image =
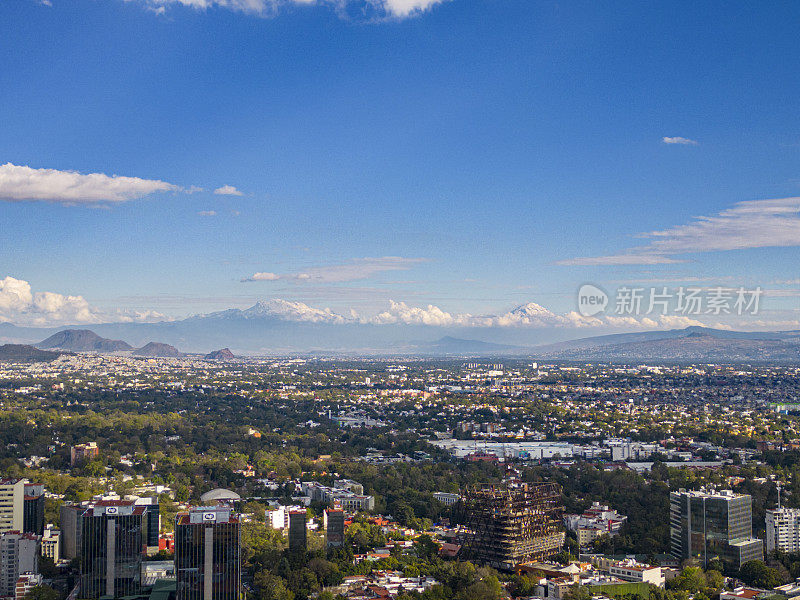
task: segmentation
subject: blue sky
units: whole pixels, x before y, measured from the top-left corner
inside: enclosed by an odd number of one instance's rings
[[[0,221],[0,320],[35,323],[171,317],[249,305],[260,299],[278,298],[344,313],[375,314],[394,301],[455,314],[500,314],[531,301],[560,316],[575,310],[577,287],[591,281],[611,292],[621,285],[719,285],[764,287],[764,310],[752,327],[799,328],[800,160],[800,60],[795,39],[800,7],[796,3],[708,2],[539,2],[528,0],[229,0],[10,0],[0,5]]]

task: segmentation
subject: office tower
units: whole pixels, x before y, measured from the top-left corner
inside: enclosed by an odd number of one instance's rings
[[[343,510],[339,508],[334,508],[325,510],[324,517],[324,523],[327,547],[342,547],[344,544],[345,515]]]
[[[766,548],[768,552],[772,552],[776,550],[792,553],[800,552],[800,509],[780,508],[774,509],[768,509],[766,512]]]
[[[177,600],[239,600],[241,588],[240,539],[240,525],[238,517],[234,516],[230,507],[223,506],[193,508],[187,513],[178,514],[176,519],[175,536],[175,570],[177,582]]]
[[[17,581],[21,574],[26,573],[38,574],[38,564],[39,552],[38,547],[39,537],[34,534],[17,531],[11,531],[0,534],[0,596],[14,596]]]
[[[677,560],[696,559],[704,566],[716,558],[737,569],[747,561],[763,559],[763,541],[752,537],[752,501],[750,495],[736,494],[731,491],[687,491],[682,489],[670,495],[671,553]]]
[[[60,507],[60,520],[61,534],[60,547],[61,557],[66,559],[71,560],[79,556],[81,547],[83,514],[86,510],[88,505],[72,504],[65,504]]]
[[[22,479],[5,479],[0,481],[0,533],[8,531],[23,531],[24,527],[24,497],[26,480]]]
[[[27,483],[24,485],[23,520],[23,531],[32,533],[41,536],[44,530],[44,512],[45,506],[44,485]]]
[[[518,483],[498,485],[477,485],[467,489],[460,504],[461,522],[466,525],[461,537],[462,546],[460,556],[481,562],[498,569],[513,570],[518,563],[545,559],[561,551],[565,538],[562,521],[561,487],[553,483],[529,484]]]
[[[289,512],[289,525],[288,538],[290,551],[305,552],[307,548],[307,514],[305,509],[296,509]]]
[[[120,597],[138,594],[141,589],[141,567],[144,550],[144,507],[135,505],[129,501],[114,500],[98,502],[86,508],[82,515],[81,552],[81,598],[96,599],[102,596]]]
[[[145,511],[145,526],[146,530],[145,537],[145,544],[148,548],[148,552],[158,552],[160,527],[160,508],[157,497],[144,497],[139,498],[134,501],[137,506],[142,506]]]
[[[81,463],[90,461],[94,458],[99,456],[99,448],[95,442],[87,442],[89,443],[79,444],[71,447],[70,463],[73,467]]]

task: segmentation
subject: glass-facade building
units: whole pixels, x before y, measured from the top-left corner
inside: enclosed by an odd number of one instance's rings
[[[334,508],[325,510],[324,517],[324,523],[327,547],[341,547],[344,545],[345,515],[343,509]]]
[[[713,559],[718,559],[737,569],[746,562],[763,559],[763,542],[752,537],[752,500],[750,496],[729,491],[712,492],[679,490],[670,494],[671,554],[678,560],[692,559],[705,566]]]
[[[144,529],[144,508],[125,501],[103,501],[87,508],[81,516],[81,581],[79,598],[88,599],[97,599],[104,596],[116,598],[139,594],[141,590],[141,567],[145,548]]]
[[[44,513],[45,506],[44,485],[38,484],[25,484],[24,490],[23,531],[42,536],[44,531],[44,522],[45,518]]]
[[[240,524],[229,507],[217,506],[193,508],[187,513],[179,514],[176,519],[175,536],[175,570],[177,582],[177,600],[239,600],[241,593]]]

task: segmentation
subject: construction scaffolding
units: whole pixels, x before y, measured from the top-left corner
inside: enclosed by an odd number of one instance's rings
[[[459,505],[458,521],[462,524],[460,535],[461,549],[458,557],[482,563],[495,568],[511,571],[518,563],[543,560],[561,551],[565,540],[565,535],[562,525],[563,510],[560,485],[553,483],[529,484],[521,483],[483,484],[470,487],[464,493]]]

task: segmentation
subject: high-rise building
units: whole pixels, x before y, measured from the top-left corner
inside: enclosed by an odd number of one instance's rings
[[[88,505],[74,504],[63,504],[60,508],[60,522],[61,532],[60,549],[61,557],[70,560],[76,558],[80,555],[83,523],[83,515]]]
[[[99,448],[96,442],[86,442],[88,443],[79,444],[71,447],[70,458],[70,463],[73,467],[81,463],[90,461],[94,458],[99,456]]]
[[[23,531],[32,533],[42,536],[44,529],[45,490],[43,484],[35,484],[27,483],[24,485],[23,518]]]
[[[39,569],[38,565],[39,551],[38,547],[39,537],[34,534],[17,531],[10,531],[0,534],[0,596],[14,596],[17,582],[21,574],[26,573],[38,574]]]
[[[565,540],[565,533],[562,526],[561,488],[555,483],[530,484],[510,482],[500,485],[483,484],[467,489],[459,506],[460,510],[459,521],[463,526],[460,536],[462,545],[460,555],[466,558],[478,561],[499,569],[512,570],[520,563],[545,559],[561,551]]]
[[[324,513],[324,523],[327,547],[342,547],[344,544],[345,518],[344,511],[339,508],[334,508],[330,509],[326,509]]]
[[[24,506],[25,484],[27,483],[25,479],[5,479],[0,481],[0,533],[8,531],[23,531],[24,527]]]
[[[133,502],[138,506],[142,506],[145,511],[145,526],[146,530],[145,539],[145,543],[149,552],[158,553],[160,527],[160,508],[157,497],[140,497]]]
[[[144,530],[144,507],[136,506],[132,501],[100,501],[86,508],[82,514],[81,553],[81,585],[80,598],[96,599],[102,596],[120,597],[138,594],[141,589],[141,566],[145,547]]]
[[[240,539],[240,521],[229,506],[195,507],[187,513],[181,513],[176,516],[175,539],[175,571],[177,582],[177,600],[239,600],[241,588]]]
[[[296,509],[289,512],[289,522],[288,533],[289,551],[305,552],[307,548],[307,514],[305,509]]]
[[[689,491],[681,489],[670,494],[671,555],[678,560],[694,559],[704,566],[716,558],[737,569],[746,562],[763,559],[763,541],[752,537],[752,498],[748,495],[735,493],[729,490],[716,492],[703,490]]]
[[[800,509],[784,508],[766,510],[766,548],[768,552],[772,552],[776,550],[792,553],[800,552]]]

